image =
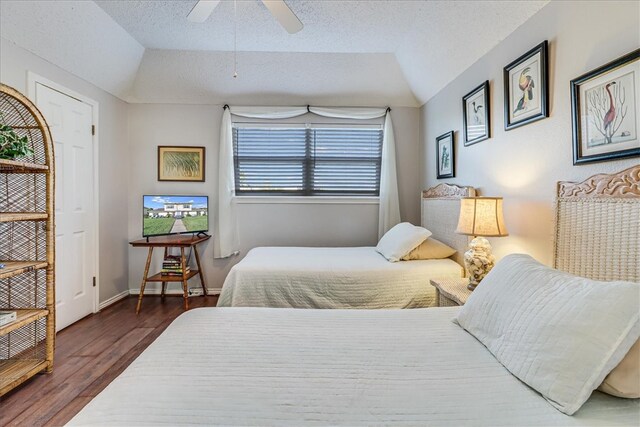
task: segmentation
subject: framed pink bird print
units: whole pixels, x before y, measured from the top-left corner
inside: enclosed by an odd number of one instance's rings
[[[549,113],[548,62],[548,41],[545,40],[506,66],[503,71],[504,87],[505,95],[504,100],[505,130],[510,130],[548,117]]]
[[[585,74],[571,81],[573,140],[574,165],[584,163],[630,157],[640,156],[640,48],[630,53]]]

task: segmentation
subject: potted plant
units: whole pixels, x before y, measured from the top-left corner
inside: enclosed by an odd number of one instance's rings
[[[27,136],[20,137],[13,129],[13,128],[5,123],[2,115],[0,112],[0,159],[14,160],[15,159],[33,156],[33,151],[31,147]]]

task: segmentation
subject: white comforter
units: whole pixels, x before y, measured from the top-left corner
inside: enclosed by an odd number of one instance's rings
[[[638,425],[640,421],[640,401],[613,397],[596,392],[574,416],[564,415],[507,371],[480,342],[450,321],[458,307],[448,308],[405,310],[306,310],[250,308],[212,308],[196,309],[183,314],[133,363],[71,421],[70,425],[134,426],[139,425],[291,425],[330,425],[549,426]]]
[[[433,306],[435,301],[435,289],[429,283],[429,279],[441,277],[462,277],[463,268],[451,259],[389,262],[372,247],[328,248],[288,247],[259,247],[251,250],[241,262],[232,268],[226,279],[217,306],[320,308],[334,309],[349,308],[375,309],[380,308],[412,308]]]

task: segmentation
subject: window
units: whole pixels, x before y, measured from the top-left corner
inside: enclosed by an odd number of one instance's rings
[[[332,195],[379,196],[379,189],[383,131],[380,126],[356,127],[313,125],[305,127],[272,127],[251,125],[253,126],[234,126],[233,133],[236,195],[292,195],[311,196]]]

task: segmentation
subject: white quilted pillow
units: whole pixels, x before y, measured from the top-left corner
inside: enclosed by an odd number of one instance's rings
[[[570,416],[577,411],[613,368],[617,366],[640,336],[640,284],[628,282],[601,282],[578,277],[546,267],[527,255],[508,255],[501,260],[474,291],[454,321],[480,340],[510,372],[541,394],[555,407]]]
[[[376,251],[383,255],[389,261],[394,262],[398,261],[431,236],[432,232],[422,227],[416,226],[408,222],[404,222],[396,225],[384,234],[376,247]]]

